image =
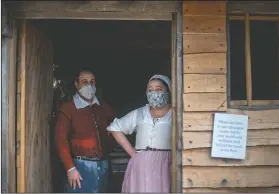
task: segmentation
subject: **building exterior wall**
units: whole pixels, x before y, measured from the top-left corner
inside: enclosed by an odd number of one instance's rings
[[[279,192],[279,110],[241,111],[238,109],[231,109],[227,107],[227,54],[226,5],[226,1],[183,1],[183,51],[184,73],[184,89],[183,104],[184,108],[183,121],[183,152],[182,156],[183,174],[183,192]],[[249,117],[246,159],[242,160],[216,159],[210,157],[212,132],[213,130],[213,114],[216,112],[223,112],[241,114],[247,114]]]

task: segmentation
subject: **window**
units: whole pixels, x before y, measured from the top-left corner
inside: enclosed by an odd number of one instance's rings
[[[244,106],[261,105],[279,105],[279,30],[279,16],[258,16],[245,14],[241,16],[229,16],[229,67],[230,77],[229,81],[230,87],[229,97],[230,101],[229,104],[233,106],[236,105]]]

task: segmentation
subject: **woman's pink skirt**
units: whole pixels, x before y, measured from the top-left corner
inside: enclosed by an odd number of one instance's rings
[[[159,192],[157,193],[164,192],[170,192],[170,159],[171,161],[170,151],[141,151],[143,152],[136,153],[130,160],[127,167],[125,174],[124,181],[122,187],[122,192],[126,193],[137,192]]]

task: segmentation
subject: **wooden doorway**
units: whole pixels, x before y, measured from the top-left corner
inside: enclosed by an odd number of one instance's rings
[[[44,55],[40,54],[42,48],[47,54],[52,52],[51,44],[49,40],[39,33],[39,29],[32,25],[29,19],[82,19],[141,20],[172,20],[172,12],[177,12],[178,6],[169,2],[150,2],[150,4],[145,1],[133,4],[136,7],[130,6],[134,3],[127,4],[119,1],[113,5],[104,5],[100,6],[100,2],[91,2],[86,5],[81,3],[75,4],[76,8],[82,7],[83,11],[71,11],[71,2],[64,3],[58,2],[39,2],[31,5],[29,1],[24,4],[19,3],[11,6],[17,19],[23,19],[20,26],[19,41],[19,45],[26,45],[24,46],[19,46],[21,56],[19,65],[20,87],[20,103],[18,107],[20,112],[19,122],[17,127],[18,131],[18,140],[20,140],[20,145],[18,157],[18,192],[43,192],[51,192],[51,179],[45,179],[35,178],[44,174],[48,177],[51,175],[46,172],[47,166],[42,172],[39,167],[36,171],[28,170],[27,165],[33,164],[28,161],[29,157],[27,153],[43,153],[44,149],[48,149],[49,143],[48,137],[37,134],[40,130],[45,131],[48,127],[50,115],[39,113],[39,109],[35,113],[33,110],[32,117],[35,121],[37,117],[39,122],[34,123],[29,121],[26,114],[29,109],[29,102],[36,103],[39,99],[46,102],[46,104],[51,103],[50,97],[51,93],[35,93],[33,97],[27,97],[28,90],[32,89],[28,84],[31,77],[36,76],[36,71],[46,71],[45,76],[35,78],[37,83],[30,82],[32,86],[40,85],[44,80],[52,84],[51,73],[52,63],[51,58],[46,59]],[[181,99],[180,90],[182,86],[180,74],[182,74],[177,72],[182,68],[176,68],[177,64],[182,62],[175,59],[181,54],[175,50],[178,45],[173,44],[174,48],[171,54],[173,57],[173,67],[172,72],[173,87],[176,92],[175,99],[179,99],[173,105],[176,112],[176,117],[182,116],[182,110],[176,108]],[[180,192],[179,184],[176,177],[179,176],[179,158],[176,162],[172,169],[172,191]],[[47,161],[51,157],[47,155],[36,155],[37,160],[36,164],[44,165],[46,163],[40,163],[42,156]],[[35,46],[43,43],[41,48],[34,50],[26,49],[31,45]],[[43,126],[42,129],[37,128],[32,132],[26,130],[32,125],[34,128],[36,125]],[[179,130],[181,118],[177,118],[174,128]],[[29,147],[31,143],[37,145],[37,151],[33,150]],[[28,173],[33,176],[33,180],[24,179]],[[26,66],[34,62],[34,68],[28,70]],[[41,102],[38,108],[45,108]],[[137,10],[127,12],[127,8]],[[30,36],[33,32],[37,33],[32,38]],[[43,63],[46,65],[42,67],[36,66]],[[46,91],[47,86],[40,87]],[[176,35],[174,35],[173,41],[176,41]],[[34,57],[27,58],[27,54]],[[50,10],[42,10],[43,7]],[[99,11],[100,7],[102,7],[103,11]],[[31,189],[30,185],[35,185]],[[112,8],[115,12],[111,13]],[[107,12],[103,10],[111,10]],[[174,139],[175,143],[178,140]],[[177,156],[177,153],[172,156]],[[35,29],[30,31],[28,29]],[[89,8],[94,10],[88,10]],[[173,186],[174,184],[179,186]]]

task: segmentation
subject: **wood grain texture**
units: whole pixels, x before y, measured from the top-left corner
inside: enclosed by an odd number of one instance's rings
[[[279,146],[258,146],[254,147],[247,147],[246,158],[245,160],[238,160],[228,159],[214,158],[210,157],[211,152],[210,148],[205,148],[188,150],[184,150],[183,153],[183,158],[182,162],[184,166],[278,166],[279,164]]]
[[[226,1],[183,1],[183,15],[191,15],[198,16],[196,15],[210,16],[214,15],[215,16],[225,16],[226,14]]]
[[[247,146],[271,145],[279,145],[279,129],[268,129],[264,130],[249,130],[248,133],[247,142]],[[211,147],[212,139],[212,132],[209,132],[206,131],[202,132],[183,132],[183,149],[202,148],[206,148]]]
[[[50,156],[50,118],[52,110],[53,90],[53,49],[51,41],[43,34],[30,22],[28,22],[26,32],[26,63],[27,67],[26,72],[26,127],[26,161],[25,165],[26,171],[25,178],[26,176],[26,188],[25,192],[52,192],[51,167]]]
[[[227,70],[227,64],[226,53],[202,53],[200,54],[185,54],[183,57],[184,69],[184,73],[188,73],[213,74],[226,74]]]
[[[178,2],[174,1],[31,1],[23,1],[19,2],[15,1],[9,1],[8,3],[11,8],[15,11],[53,11],[58,10],[62,11],[81,12],[122,12],[126,11],[131,12],[136,11],[145,12],[168,11],[170,12],[178,10]]]
[[[109,19],[113,20],[118,19],[123,20],[127,19],[134,20],[171,20],[171,12],[177,12],[179,4],[178,1],[31,1],[33,2],[27,1],[18,2],[12,1],[8,3],[10,8],[13,10],[15,18],[42,19]]]
[[[184,109],[184,111],[205,111],[203,112],[210,111],[226,111],[227,107],[226,98],[226,93],[189,93],[183,95]],[[188,113],[183,113],[186,114]]]
[[[8,111],[9,117],[9,161],[11,161],[9,167],[9,190],[7,191],[11,192],[9,193],[16,192],[16,162],[15,164],[16,158],[16,138],[15,140],[16,134],[16,112],[17,94],[16,96],[17,81],[16,77],[17,73],[16,62],[17,64],[17,37],[18,39],[17,32],[17,27],[14,22],[12,25],[13,29],[12,30],[12,38],[10,44],[10,52],[9,73],[9,107]]]
[[[279,128],[279,118],[277,115],[279,114],[279,110],[277,109],[270,110],[256,111],[251,111],[243,110],[243,111],[236,109],[229,109],[228,108],[227,113],[246,115],[248,115],[249,118],[248,123],[248,129],[268,129]],[[197,113],[193,112],[183,113],[183,130],[186,131],[212,131],[213,129],[213,117],[214,113],[212,112],[201,112]]]
[[[213,92],[211,93],[218,92],[226,92],[226,75],[203,74],[202,74],[184,74],[184,93],[205,92],[203,93],[209,92]]]
[[[224,33],[220,34],[183,34],[183,50],[184,54],[204,53],[226,53],[227,49],[226,39],[226,35],[227,34]]]
[[[244,167],[225,167],[227,168],[221,167],[183,167],[183,188],[204,187],[218,188],[227,187],[238,187],[242,188],[247,187],[266,187],[279,186],[279,166],[275,167],[252,167],[248,168]]]
[[[247,187],[243,188],[187,188],[183,189],[183,193],[220,193],[278,193],[279,191],[279,187]]]
[[[224,15],[223,17],[217,16],[183,16],[183,34],[200,33],[225,33],[226,31],[226,18]]]

